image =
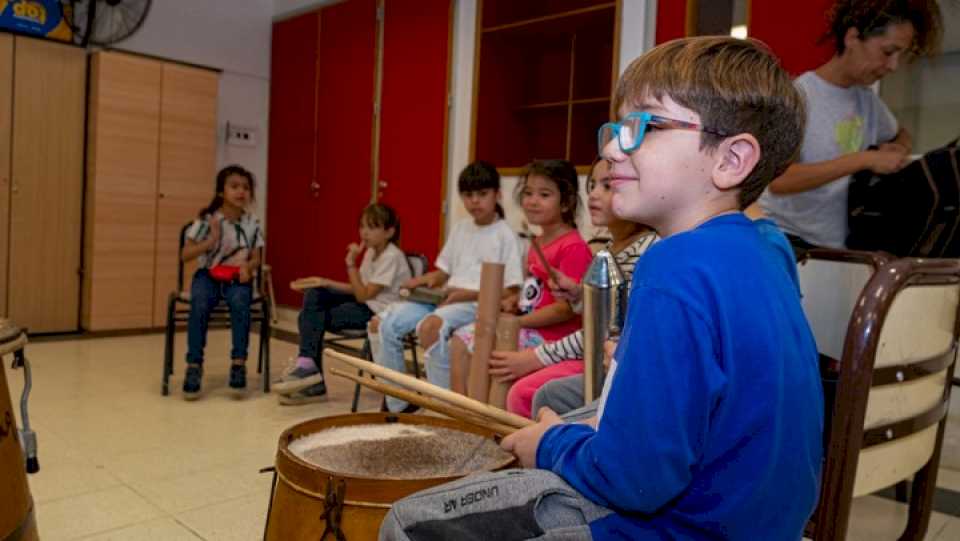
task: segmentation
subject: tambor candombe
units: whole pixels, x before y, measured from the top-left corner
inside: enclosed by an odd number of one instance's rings
[[[515,458],[498,447],[492,431],[456,420],[430,416],[383,413],[365,413],[320,418],[296,425],[281,434],[276,460],[276,479],[264,539],[275,540],[337,538],[338,530],[347,541],[375,539],[384,516],[394,502],[417,491],[454,480],[474,472],[498,470],[513,465]]]
[[[17,427],[4,368],[0,368],[0,539],[33,540],[38,539],[32,501],[25,473],[25,462],[19,441]],[[26,341],[26,334],[20,329],[10,324],[8,320],[0,319],[0,357],[22,349]]]

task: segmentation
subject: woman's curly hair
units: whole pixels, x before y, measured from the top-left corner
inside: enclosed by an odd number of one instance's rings
[[[844,39],[848,28],[856,28],[862,39],[883,34],[889,25],[910,22],[916,32],[909,52],[914,55],[931,57],[939,54],[943,31],[943,24],[941,12],[937,0],[836,0],[826,15],[829,29],[820,41],[833,40],[837,54],[842,54],[845,49]]]

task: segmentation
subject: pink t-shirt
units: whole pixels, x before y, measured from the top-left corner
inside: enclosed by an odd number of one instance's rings
[[[554,269],[579,282],[585,273],[592,259],[592,253],[578,231],[574,229],[541,247],[546,259]],[[531,244],[527,256],[527,275],[520,296],[519,306],[522,313],[530,313],[556,302],[548,287],[549,276]],[[579,315],[563,323],[535,329],[548,342],[557,340],[581,328],[581,319]]]

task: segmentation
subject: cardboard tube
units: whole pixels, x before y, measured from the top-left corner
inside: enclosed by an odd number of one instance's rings
[[[482,266],[478,304],[474,335],[474,351],[470,362],[468,376],[467,393],[470,398],[481,401],[486,402],[489,396],[489,357],[495,343],[497,319],[500,312],[500,302],[503,289],[504,264],[484,262]]]
[[[496,328],[496,339],[495,350],[502,351],[516,351],[518,348],[518,338],[520,327],[518,317],[512,314],[501,313],[498,320]],[[494,406],[502,409],[506,409],[506,397],[512,383],[503,383],[496,380],[491,377],[488,403]]]
[[[324,348],[323,355],[336,359],[363,371],[425,395],[460,407],[482,417],[487,418],[504,425],[520,428],[533,424],[532,420],[523,417],[491,406],[484,402],[477,401],[457,393],[411,376],[329,348]]]

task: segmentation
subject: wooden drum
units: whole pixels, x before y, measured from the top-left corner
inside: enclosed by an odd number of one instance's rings
[[[349,541],[376,539],[382,519],[394,502],[415,492],[454,480],[474,472],[498,470],[513,465],[515,458],[498,447],[492,431],[456,420],[430,416],[384,413],[365,413],[320,418],[296,425],[281,434],[276,460],[276,477],[264,536],[268,541],[298,539],[342,539]]]
[[[25,471],[25,462],[21,449],[14,412],[4,369],[0,367],[0,540],[34,540],[38,538],[31,497]],[[8,320],[0,319],[0,357],[21,349],[26,343],[26,334],[20,329],[10,324]]]

